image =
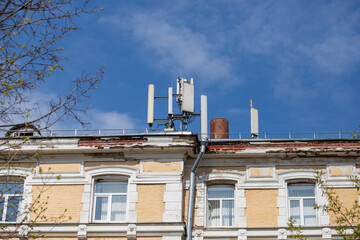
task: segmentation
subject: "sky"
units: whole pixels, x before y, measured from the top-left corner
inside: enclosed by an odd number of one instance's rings
[[[84,118],[91,122],[90,129],[146,128],[147,90],[148,84],[155,84],[155,96],[166,96],[168,87],[175,87],[177,77],[194,78],[195,90],[195,112],[200,113],[200,95],[208,95],[208,120],[221,116],[228,120],[230,133],[250,133],[250,99],[253,98],[253,106],[259,110],[259,132],[346,132],[359,130],[360,116],[360,1],[315,1],[311,0],[285,1],[232,1],[228,0],[170,1],[129,1],[107,0],[92,3],[102,5],[103,10],[96,14],[83,16],[76,21],[80,29],[61,41],[59,45],[64,48],[63,55],[69,59],[63,62],[64,71],[53,75],[39,90],[38,96],[45,99],[65,93],[71,79],[83,71],[94,72],[104,65],[105,75],[97,90],[91,94],[89,102],[93,107]],[[167,118],[167,106],[163,99],[155,102],[155,118]],[[73,122],[65,120],[54,128],[69,129],[82,128]],[[198,134],[200,122],[197,118],[188,129]]]

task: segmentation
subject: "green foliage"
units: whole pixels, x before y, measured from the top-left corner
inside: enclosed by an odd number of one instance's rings
[[[316,171],[315,175],[318,185],[321,190],[322,194],[326,196],[328,200],[328,205],[318,206],[318,207],[323,210],[333,214],[336,220],[337,227],[336,228],[338,234],[346,240],[351,240],[360,239],[360,208],[358,200],[355,200],[351,208],[345,207],[336,193],[334,188],[330,187],[324,179],[324,172],[320,171]],[[359,178],[355,175],[348,178],[354,185],[358,192],[360,188],[359,183]]]
[[[290,239],[307,240],[307,238],[303,236],[302,229],[300,225],[296,224],[296,221],[292,218],[290,218],[287,223],[288,228],[290,232]]]
[[[353,137],[358,139],[359,137],[360,139],[360,131],[356,131],[356,132],[353,131],[352,133]],[[360,120],[359,122],[359,129],[360,127]]]
[[[30,1],[4,0],[0,3],[0,119],[0,130],[6,131],[6,128],[23,123],[18,121],[24,116],[28,117],[25,121],[33,125],[42,123],[44,130],[64,116],[74,117],[83,124],[87,123],[79,118],[79,114],[86,110],[88,106],[79,106],[87,97],[88,91],[92,90],[101,78],[103,73],[102,69],[93,75],[83,75],[75,78],[68,94],[62,97],[56,102],[49,102],[49,112],[42,115],[29,113],[39,112],[39,104],[28,104],[32,101],[31,96],[38,86],[44,82],[52,74],[58,70],[64,70],[60,63],[66,57],[62,55],[63,48],[58,46],[58,42],[70,33],[79,29],[73,20],[77,17],[99,10],[101,8],[89,8],[89,0],[44,0]]]

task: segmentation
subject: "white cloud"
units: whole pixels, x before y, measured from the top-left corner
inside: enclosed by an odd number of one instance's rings
[[[100,110],[92,109],[94,110],[90,110],[88,114],[89,120],[91,124],[91,129],[135,129],[136,127],[137,120],[133,118],[128,114],[124,113],[119,113],[114,111],[108,112],[104,112]]]
[[[336,73],[343,73],[347,71],[355,64],[360,62],[360,35],[350,36],[345,36],[335,35],[327,38],[320,42],[308,45],[304,44],[300,44],[297,50],[311,59],[312,62],[316,64],[321,68],[326,71]]]
[[[216,45],[211,43],[205,35],[196,33],[188,27],[182,24],[167,21],[165,15],[161,13],[154,14],[153,11],[149,13],[137,13],[128,17],[122,22],[120,16],[102,17],[99,21],[104,24],[110,24],[114,27],[120,26],[122,31],[126,30],[130,32],[132,38],[141,43],[152,55],[147,58],[151,58],[150,63],[154,65],[163,71],[173,75],[186,76],[193,76],[198,78],[202,83],[211,84],[224,81],[230,82],[234,80],[231,70],[231,65],[230,60],[226,57],[220,56]]]
[[[115,111],[105,112],[101,110],[97,109],[89,109],[86,114],[80,114],[82,119],[91,124],[85,127],[90,130],[105,129],[133,129],[137,128],[138,120],[132,117],[126,113],[119,113]],[[18,123],[30,121],[46,114],[49,110],[49,102],[53,100],[56,103],[57,95],[53,93],[45,93],[40,91],[36,91],[36,94],[32,94],[31,97],[28,97],[29,101],[22,104],[22,109],[34,109],[30,113],[30,117],[20,116],[17,115],[13,116],[13,122]],[[50,127],[50,129],[57,130],[67,130],[82,129],[83,127],[74,119],[70,117],[64,117],[54,125]],[[45,124],[44,122],[40,122],[41,125]],[[55,120],[57,116],[54,115]]]

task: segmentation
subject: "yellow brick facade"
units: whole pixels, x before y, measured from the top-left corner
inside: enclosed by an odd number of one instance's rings
[[[87,169],[95,167],[103,167],[112,165],[117,166],[126,166],[136,168],[138,169],[140,166],[138,161],[85,161],[84,164],[84,169]]]
[[[58,163],[56,164],[43,164],[39,165],[43,172],[52,172],[56,173],[67,172],[79,172],[80,170],[80,164],[78,163],[68,163],[64,164]]]
[[[277,206],[277,202],[278,190],[266,189],[246,189],[245,192],[246,202],[247,202],[245,215],[247,219],[247,227],[277,227],[277,219],[279,212]]]
[[[37,222],[79,222],[80,218],[80,212],[82,209],[81,198],[84,187],[83,185],[43,185],[41,186],[33,186],[32,190],[33,194],[33,199],[34,209],[37,209],[37,211],[31,213],[31,219],[34,220],[38,217]],[[41,207],[48,208],[45,212],[39,215],[39,211],[41,210]],[[42,216],[46,216],[46,219],[41,218]]]
[[[250,176],[253,177],[268,177],[272,175],[271,168],[267,167],[251,167],[250,170]]]
[[[358,192],[349,185],[346,176],[354,173],[360,173],[359,163],[360,142],[336,140],[328,142],[320,140],[283,140],[275,141],[268,139],[210,140],[207,144],[205,153],[196,172],[194,208],[192,216],[187,216],[190,179],[190,170],[200,150],[200,139],[195,135],[175,133],[110,136],[84,136],[44,138],[49,143],[41,145],[40,163],[13,163],[14,175],[24,180],[24,203],[33,202],[45,210],[46,219],[38,218],[36,228],[44,232],[51,228],[50,233],[43,239],[56,240],[73,240],[77,239],[100,240],[123,240],[127,239],[148,240],[184,240],[186,233],[186,221],[192,218],[192,234],[197,240],[218,239],[286,239],[281,230],[285,230],[289,215],[288,183],[314,183],[314,170],[326,171],[324,178],[331,186],[340,187],[335,190],[345,207],[350,207],[359,197]],[[336,219],[318,210],[315,224],[306,226],[304,232],[313,239],[322,239],[329,227],[335,229]],[[218,203],[209,206],[207,197],[209,185],[233,185],[234,196],[223,191],[215,192]],[[326,199],[320,195],[317,186],[315,199],[319,203],[325,203]],[[27,145],[26,151],[39,149],[39,136],[34,146]],[[46,174],[42,174],[31,170],[39,165]],[[328,239],[338,239],[334,229]],[[46,186],[41,185],[44,175],[47,182]],[[30,217],[35,221],[36,215],[33,211]],[[209,216],[213,219],[221,221],[207,221]],[[96,184],[102,182],[111,182],[111,184]],[[356,144],[358,151],[351,150]],[[61,175],[62,179],[56,179],[56,175]],[[120,185],[115,181],[121,181],[125,184]],[[59,174],[47,174],[52,171]],[[41,191],[41,198],[36,199]],[[31,233],[24,238],[31,238]]]
[[[343,207],[342,210],[344,210],[344,208],[348,208],[348,209],[352,208],[356,200],[359,200],[359,192],[354,188],[335,188],[334,190],[335,194],[339,197],[339,201],[340,201]],[[336,226],[337,225],[336,220],[336,215],[330,212],[329,214],[330,218],[330,225]],[[355,223],[358,224],[360,223]]]
[[[189,194],[189,190],[184,190],[183,193],[183,212],[182,216],[183,214],[182,218],[183,216],[183,221],[186,221],[188,212],[188,202]]]
[[[142,185],[138,184],[137,187],[138,197],[138,201],[136,205],[137,217],[138,222],[162,222],[165,205],[164,200],[165,184],[144,184]]]
[[[353,174],[352,167],[353,166],[331,166],[330,169],[330,174],[333,176],[349,176]]]
[[[163,162],[149,161],[145,161],[143,162],[142,163],[142,171],[145,172],[180,172],[182,169],[182,162]]]

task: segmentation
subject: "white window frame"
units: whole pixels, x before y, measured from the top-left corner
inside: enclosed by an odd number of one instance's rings
[[[112,176],[100,176],[96,178],[95,178],[93,182],[93,203],[92,210],[93,214],[92,219],[93,222],[100,222],[105,223],[109,222],[114,223],[121,223],[126,222],[127,217],[128,213],[128,191],[129,193],[128,179],[121,178],[117,178]],[[112,221],[111,218],[112,196],[126,196],[125,217],[125,219],[121,221]],[[122,182],[127,184],[127,189],[126,193],[96,193],[96,183],[101,181],[102,182]],[[95,219],[96,211],[96,206],[98,197],[106,197],[108,198],[107,209],[107,215],[106,220],[97,220]]]
[[[10,194],[4,193],[0,193],[1,197],[0,198],[3,198],[4,200],[3,208],[2,217],[0,220],[1,223],[13,223],[18,222],[19,216],[21,213],[21,211],[22,207],[21,207],[23,199],[24,189],[24,182],[18,181],[20,182],[8,180],[2,180],[0,177],[0,183],[9,183],[11,184],[15,183],[22,184],[22,193]],[[16,218],[14,221],[6,221],[7,213],[8,209],[9,199],[11,197],[20,197],[20,202],[19,200],[18,206]]]
[[[235,186],[231,184],[220,184],[218,185],[211,185],[207,186],[206,191],[206,226],[209,227],[214,227],[231,228],[236,226],[236,219],[235,214],[236,210],[235,197]],[[209,200],[216,200],[220,201],[220,225],[210,225],[209,218],[210,214],[209,209]],[[232,188],[234,193],[234,197],[230,198],[221,197],[217,198],[209,198],[208,196],[208,192],[209,188],[224,187],[224,186]],[[224,226],[223,219],[222,209],[222,205],[224,200],[232,200],[233,202],[233,216],[232,225],[228,226]]]
[[[289,220],[291,217],[291,206],[290,204],[291,200],[298,200],[300,204],[299,203],[300,217],[300,223],[296,223],[296,225],[307,226],[314,226],[318,225],[318,212],[315,208],[315,224],[311,224],[305,225],[304,220],[304,208],[303,203],[305,199],[314,199],[315,204],[317,204],[317,191],[316,184],[311,182],[289,182],[287,185],[287,198],[288,210],[288,214]],[[290,197],[289,194],[289,185],[312,185],[314,189],[314,196],[312,197]]]

